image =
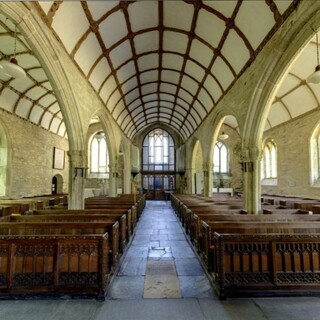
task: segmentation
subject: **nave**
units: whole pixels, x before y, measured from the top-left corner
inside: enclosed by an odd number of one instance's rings
[[[112,319],[117,320],[171,319],[175,320],[238,319],[248,320],[267,319],[320,319],[320,299],[316,297],[266,298],[231,298],[225,301],[219,301],[212,290],[205,272],[190,245],[187,238],[176,217],[169,201],[147,201],[146,206],[138,223],[131,242],[122,258],[115,275],[110,284],[106,300],[102,302],[90,300],[16,300],[0,301],[0,319],[13,320],[51,320],[55,319],[100,320]]]

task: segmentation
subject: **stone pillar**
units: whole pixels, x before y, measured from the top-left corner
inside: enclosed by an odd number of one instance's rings
[[[131,193],[131,170],[129,168],[125,168],[123,171],[123,192],[124,194],[128,194]]]
[[[84,209],[84,187],[87,171],[87,160],[86,151],[72,150],[68,152],[69,160],[69,190],[68,209]]]
[[[248,212],[250,214],[257,214],[261,212],[261,190],[260,171],[261,153],[258,148],[250,148],[242,151],[242,159],[243,181],[243,185],[244,207]]]
[[[212,195],[213,174],[213,170],[212,166],[208,165],[209,164],[204,164],[203,167],[203,193],[205,197],[211,197]]]
[[[192,190],[193,176],[194,172],[193,168],[187,168],[184,176],[183,179],[184,193],[189,194],[191,194],[193,189]]]
[[[109,182],[109,190],[108,194],[110,197],[114,197],[117,196],[118,181],[118,177],[117,164],[113,164],[115,165],[110,165]]]

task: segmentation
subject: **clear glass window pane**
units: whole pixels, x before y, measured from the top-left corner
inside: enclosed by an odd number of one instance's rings
[[[228,170],[228,161],[227,148],[223,145],[220,150],[220,172],[226,173]]]
[[[274,146],[272,146],[271,151],[271,175],[272,177],[276,177],[277,175],[276,158],[276,150]]]
[[[266,144],[263,151],[263,158],[261,162],[261,179],[268,178],[276,178],[277,176],[277,158],[276,145],[272,142],[274,141],[270,141],[266,143]]]
[[[217,142],[214,148],[214,152],[213,159],[214,168],[213,169],[215,173],[228,173],[229,166],[228,159],[228,150],[226,146],[221,142]]]
[[[94,138],[91,145],[91,172],[98,172],[99,154],[99,149],[98,140],[95,138]]]
[[[142,165],[143,170],[155,171],[175,171],[175,154],[174,143],[172,137],[165,131],[161,129],[155,129],[150,132],[145,138],[143,142]]]
[[[109,172],[109,159],[107,147],[107,144],[105,136],[101,133],[97,133],[92,140],[91,144],[90,153],[91,157],[90,170],[93,173],[105,173]]]

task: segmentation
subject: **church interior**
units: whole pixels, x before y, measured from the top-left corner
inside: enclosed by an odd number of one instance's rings
[[[40,319],[44,313],[51,319],[187,319],[320,319],[320,217],[320,79],[319,41],[320,17],[320,2],[305,0],[221,0],[103,1],[0,1],[0,319]]]

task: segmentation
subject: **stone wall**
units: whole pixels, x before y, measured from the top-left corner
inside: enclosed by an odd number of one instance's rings
[[[261,193],[268,193],[310,197],[316,198],[320,198],[320,189],[310,185],[310,137],[317,124],[319,123],[320,115],[320,111],[315,111],[294,120],[284,125],[281,125],[265,132],[264,136],[267,138],[273,138],[277,146],[277,156],[278,182],[276,186],[262,186]]]
[[[67,139],[50,132],[0,109],[0,120],[2,124],[6,129],[8,144],[7,179],[6,198],[20,198],[26,196],[31,196],[43,194],[51,194],[51,187],[52,177],[58,174],[62,177],[63,183],[62,191],[68,193],[68,185],[69,165],[67,153],[69,148]],[[54,146],[65,151],[65,164],[63,170],[53,169],[53,154]]]

